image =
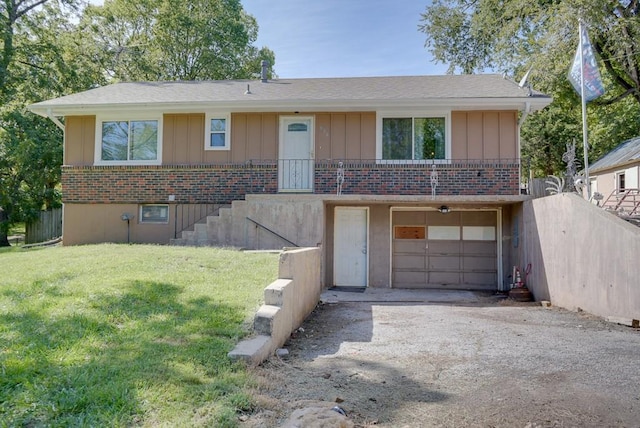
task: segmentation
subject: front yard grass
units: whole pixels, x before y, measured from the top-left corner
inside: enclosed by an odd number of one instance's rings
[[[226,355],[247,332],[247,323],[262,300],[264,288],[277,277],[277,254],[247,253],[226,249],[104,244],[85,246],[0,251],[0,426],[235,426],[239,413],[251,411],[250,380],[242,365],[230,362]]]

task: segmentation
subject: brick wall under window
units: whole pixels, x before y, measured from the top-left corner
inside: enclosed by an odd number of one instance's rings
[[[63,201],[67,203],[155,203],[168,201],[169,195],[175,195],[175,202],[190,203],[207,202],[224,203],[244,199],[245,194],[275,194],[278,190],[276,162],[259,164],[240,164],[189,166],[116,166],[62,167]],[[405,165],[345,162],[342,194],[393,195],[431,195],[431,164]],[[470,163],[438,165],[438,195],[517,195],[519,191],[519,166],[517,162],[507,163],[474,164]],[[329,194],[336,193],[338,162],[317,162],[315,166],[314,192],[318,194]]]

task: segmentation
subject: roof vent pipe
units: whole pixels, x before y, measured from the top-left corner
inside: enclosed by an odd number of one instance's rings
[[[267,83],[268,79],[267,76],[267,72],[269,64],[268,61],[264,60],[262,60],[261,63],[261,79],[262,83]]]

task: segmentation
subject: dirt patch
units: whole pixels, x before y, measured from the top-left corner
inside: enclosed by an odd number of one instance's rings
[[[396,303],[357,302],[321,304],[285,345],[290,355],[285,359],[274,357],[253,370],[260,383],[255,392],[260,408],[242,424],[248,427],[278,427],[296,409],[308,406],[341,406],[357,427],[566,427],[638,427],[640,419],[640,390],[637,368],[637,356],[640,352],[640,331],[608,323],[596,317],[532,304],[486,299],[470,304],[414,302]]]

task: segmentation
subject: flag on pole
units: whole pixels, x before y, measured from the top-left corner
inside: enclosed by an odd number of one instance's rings
[[[584,100],[588,102],[604,94],[604,88],[589,38],[585,26],[581,26],[580,35],[580,40],[568,77],[574,88],[578,93],[584,96]],[[583,85],[581,81],[581,72],[584,80]],[[584,87],[584,94],[582,94],[582,87]]]

